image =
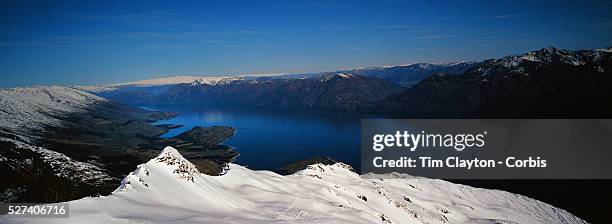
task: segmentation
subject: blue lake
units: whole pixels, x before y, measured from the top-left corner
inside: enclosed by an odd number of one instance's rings
[[[196,126],[233,126],[237,131],[235,135],[223,144],[233,147],[240,155],[235,162],[253,169],[261,169],[272,170],[303,159],[322,156],[326,156],[352,165],[357,169],[359,168],[360,154],[360,119],[375,117],[371,115],[351,112],[329,111],[316,111],[295,109],[254,107],[250,106],[229,106],[202,104],[185,104],[181,105],[159,105],[142,107],[146,109],[176,112],[180,113],[177,117],[155,123],[156,124],[177,124],[185,126],[173,129],[161,137],[171,137],[191,129]]]

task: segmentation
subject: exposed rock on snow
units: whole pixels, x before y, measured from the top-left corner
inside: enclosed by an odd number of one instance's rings
[[[502,65],[503,67],[510,68],[521,69],[525,70],[527,68],[521,68],[535,63],[537,67],[545,66],[553,62],[560,62],[575,66],[584,65],[590,62],[597,62],[601,61],[602,57],[606,57],[606,53],[611,53],[612,48],[597,49],[591,50],[579,50],[573,51],[571,50],[559,49],[552,47],[548,47],[535,51],[528,52],[519,56],[509,56],[490,62],[490,64],[497,65]],[[486,71],[483,73],[487,74],[490,73]]]
[[[0,179],[5,182],[0,189],[0,200],[5,201],[17,200],[23,197],[36,195],[36,200],[41,201],[56,200],[63,196],[75,194],[70,188],[80,188],[84,185],[99,186],[118,181],[99,166],[75,160],[64,154],[50,150],[45,147],[40,147],[40,142],[47,128],[63,127],[70,114],[83,112],[96,105],[109,102],[105,99],[73,88],[53,86],[49,87],[38,86],[25,88],[0,89],[0,148],[0,167],[3,171],[0,175]],[[13,192],[18,189],[25,189],[21,193],[29,191],[29,195],[22,195],[18,198]],[[71,183],[62,187],[58,187],[65,182]]]
[[[321,76],[320,79],[321,82],[326,82],[337,79],[347,79],[355,77],[351,74],[345,73],[338,73],[336,74],[326,74]]]
[[[204,85],[225,85],[230,84],[235,81],[243,81],[247,80],[243,77],[203,77],[191,82],[192,87],[193,86]]]
[[[70,202],[70,219],[11,219],[0,216],[0,221],[11,223],[27,222],[32,223],[116,223],[120,222],[173,223],[584,223],[586,222],[563,210],[527,197],[502,191],[481,189],[450,183],[445,181],[396,175],[397,179],[385,179],[365,178],[351,171],[349,166],[341,163],[330,165],[315,164],[290,176],[283,176],[267,171],[253,171],[232,163],[226,176],[209,176],[201,174],[173,148],[167,147],[158,157],[140,166],[126,177],[120,187],[110,196],[82,199]]]
[[[56,176],[79,182],[85,182],[94,185],[100,185],[110,181],[115,181],[118,179],[111,177],[99,167],[91,164],[77,161],[61,153],[49,150],[45,148],[31,145],[23,142],[7,138],[0,137],[0,141],[5,142],[11,142],[16,146],[15,150],[25,150],[30,151],[42,159],[45,164],[48,164],[51,170]],[[32,166],[31,161],[35,158],[18,161],[11,159],[5,158],[0,154],[0,162],[6,162],[9,164],[21,166]]]

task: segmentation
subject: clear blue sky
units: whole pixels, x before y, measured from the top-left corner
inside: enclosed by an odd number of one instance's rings
[[[108,1],[0,1],[0,87],[59,84],[65,85],[114,83],[155,77],[190,74],[209,75],[231,75],[249,73],[291,73],[325,71],[364,66],[406,64],[420,62],[446,62],[479,60],[514,54],[549,46],[571,49],[607,47],[612,45],[612,1],[464,1],[328,1],[163,1],[114,2]]]

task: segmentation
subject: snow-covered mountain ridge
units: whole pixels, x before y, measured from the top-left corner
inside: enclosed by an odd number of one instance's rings
[[[34,86],[36,87],[0,89],[0,130],[5,130],[12,131],[16,133],[25,133],[32,134],[33,131],[41,131],[44,126],[60,126],[60,117],[65,116],[70,113],[81,112],[93,105],[101,103],[108,102],[108,100],[86,92],[71,88],[55,86]],[[32,135],[27,136],[32,138]]]
[[[349,166],[341,163],[330,165],[315,164],[290,176],[283,176],[267,171],[253,171],[235,164],[230,164],[228,172],[222,176],[209,176],[201,174],[173,148],[167,146],[159,156],[140,166],[126,177],[119,188],[110,196],[79,199],[70,202],[70,219],[12,219],[0,216],[0,221],[11,223],[118,223],[128,222],[149,223],[585,223],[585,221],[565,211],[539,201],[519,195],[501,191],[481,189],[455,184],[440,180],[407,177],[396,179],[386,179],[366,178],[351,171]]]
[[[48,180],[53,178],[97,185],[118,180],[107,174],[101,167],[88,163],[77,161],[62,153],[50,150],[44,147],[40,147],[39,141],[46,129],[52,127],[56,128],[64,125],[68,116],[73,113],[83,112],[95,105],[110,102],[105,99],[86,92],[71,88],[55,86],[37,86],[24,88],[0,89],[0,148],[0,169],[4,169],[1,177],[10,184],[16,184],[14,179],[6,180],[10,178],[21,178],[22,176],[10,176],[20,174],[25,178],[32,174],[39,180]],[[5,201],[15,200],[16,194],[27,191],[24,185],[0,190],[0,200]],[[50,179],[49,175],[54,175]]]
[[[588,63],[599,63],[603,60],[609,59],[612,47],[589,50],[568,50],[551,47],[547,47],[539,50],[529,52],[516,56],[507,56],[499,59],[486,61],[477,71],[481,72],[485,75],[488,75],[502,68],[511,69],[509,70],[516,73],[527,74],[530,69],[531,70],[547,66],[554,62],[575,66],[585,65]],[[603,67],[600,66],[596,69],[601,73],[605,72]]]
[[[97,86],[77,86],[76,88],[94,93],[111,91],[122,88],[135,86],[142,87],[158,86],[190,83],[194,85],[223,85],[231,83],[235,81],[250,81],[254,82],[273,79],[314,78],[324,79],[326,74],[347,74],[358,75],[381,78],[403,86],[409,87],[430,76],[439,73],[455,75],[461,75],[467,70],[483,63],[493,61],[508,68],[520,67],[526,62],[537,62],[542,64],[546,64],[556,60],[575,65],[582,65],[589,61],[596,61],[600,59],[602,54],[612,52],[612,47],[589,50],[568,50],[551,47],[547,47],[539,50],[532,51],[522,54],[503,57],[499,59],[491,59],[483,61],[460,62],[446,63],[418,63],[398,65],[379,66],[375,66],[341,70],[330,72],[321,72],[298,74],[265,74],[253,75],[249,74],[230,76],[176,76],[151,79]]]
[[[125,156],[129,159],[110,161],[99,155],[120,157],[128,154],[127,150],[155,141],[154,137],[164,132],[164,129],[152,125],[147,122],[171,116],[171,113],[151,112],[125,106],[74,88],[54,86],[36,86],[24,88],[12,88],[0,89],[0,202],[53,202],[77,199],[86,196],[110,193],[125,174],[138,164],[148,160],[158,152],[144,158]],[[125,170],[114,170],[113,163],[128,164],[132,162]],[[161,145],[151,148],[159,149]]]
[[[201,78],[194,80],[191,84],[192,86],[203,85],[226,85],[231,83],[235,81],[243,81],[247,80],[243,77],[203,77],[205,78]]]
[[[375,66],[328,72],[322,72],[298,74],[284,74],[280,73],[268,74],[248,74],[224,76],[201,76],[191,75],[164,77],[112,84],[92,86],[74,86],[74,88],[94,93],[100,93],[114,91],[132,87],[156,87],[169,85],[186,84],[190,84],[194,86],[201,85],[207,85],[211,86],[220,85],[227,85],[236,82],[249,82],[254,83],[276,79],[296,79],[315,78],[325,82],[332,75],[340,75],[345,79],[349,75],[360,75],[368,77],[376,77],[385,79],[400,84],[407,82],[412,84],[432,74],[437,73],[459,74],[480,62],[455,62],[442,64],[430,63],[420,63],[400,65]]]

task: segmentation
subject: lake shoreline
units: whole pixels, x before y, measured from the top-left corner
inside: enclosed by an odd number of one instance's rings
[[[158,155],[165,146],[176,146],[192,163],[196,164],[202,173],[209,175],[218,175],[222,173],[227,163],[232,162],[238,154],[229,147],[218,144],[234,135],[233,128],[227,127],[199,128],[186,133],[186,135],[207,130],[203,135],[211,138],[190,139],[185,136],[168,139],[159,137],[176,126],[158,126],[150,123],[175,118],[177,113],[156,111],[152,112],[110,102],[91,105],[83,111],[59,116],[60,125],[54,126],[46,126],[36,133],[2,133],[14,141],[0,141],[2,155],[9,161],[21,161],[29,157],[29,166],[9,165],[0,175],[5,180],[0,186],[0,192],[7,192],[11,195],[0,196],[6,202],[59,202],[77,199],[88,196],[107,195],[114,191],[124,177],[140,164],[144,163]],[[85,173],[66,174],[66,177],[58,176],[53,173],[58,168],[70,170],[80,170],[64,162],[54,165],[47,162],[47,157],[34,151],[26,150],[30,147],[42,147],[46,150],[60,153],[77,163],[93,167],[102,176],[94,180],[73,178],[84,175],[89,176]],[[25,143],[25,147],[17,137],[26,134],[36,140]],[[19,167],[14,169],[9,167]]]

